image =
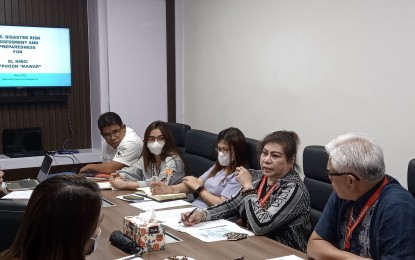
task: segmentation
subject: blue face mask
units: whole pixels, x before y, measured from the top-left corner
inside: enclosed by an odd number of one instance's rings
[[[93,248],[91,250],[88,254],[89,255],[96,251],[96,249],[98,245],[99,240],[101,233],[101,229],[99,226],[99,232],[95,238],[90,237],[90,239],[94,240]]]

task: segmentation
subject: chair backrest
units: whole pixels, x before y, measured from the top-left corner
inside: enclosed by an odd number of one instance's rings
[[[415,197],[415,159],[411,159],[408,165],[407,179],[408,189],[411,194]]]
[[[0,239],[0,252],[10,247],[14,240],[18,230],[24,213],[28,202],[28,200],[18,200],[0,199],[0,234],[1,232]]]
[[[175,144],[177,148],[182,155],[184,155],[186,134],[189,129],[191,129],[190,125],[179,123],[170,122],[166,122],[167,125],[171,131],[173,135],[175,140]]]
[[[197,177],[201,176],[205,172],[216,162],[216,151],[215,153],[217,135],[212,133],[203,131],[201,130],[189,129],[186,134],[184,158],[187,164],[187,175],[191,175]]]
[[[317,223],[321,215],[325,205],[333,190],[331,184],[330,180],[326,174],[328,158],[328,155],[326,151],[324,146],[312,145],[314,146],[308,146],[304,148],[303,157],[304,182],[309,192],[311,201],[311,222],[313,229]]]
[[[258,142],[259,141],[254,139],[248,138],[246,138],[247,146],[247,153],[249,165],[250,170],[251,169],[257,169],[257,170],[261,169],[260,167],[258,153],[257,148]]]

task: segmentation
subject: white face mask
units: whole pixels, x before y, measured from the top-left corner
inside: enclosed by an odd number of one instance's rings
[[[219,152],[218,157],[219,164],[222,166],[229,166],[230,162],[230,156],[229,154],[225,154],[221,152]]]
[[[161,152],[165,144],[165,142],[163,141],[161,142],[155,141],[151,143],[148,143],[147,146],[148,148],[152,154],[157,155],[161,154]]]
[[[101,233],[101,229],[99,226],[99,232],[95,238],[93,238],[91,237],[90,239],[94,240],[93,248],[91,250],[88,255],[89,255],[96,251],[96,247],[97,248]]]

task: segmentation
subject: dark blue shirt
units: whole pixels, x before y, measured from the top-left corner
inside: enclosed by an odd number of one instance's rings
[[[378,199],[369,210],[361,222],[353,232],[350,241],[350,252],[360,256],[367,257],[374,259],[415,259],[415,199],[409,192],[400,185],[398,181],[387,175],[389,182],[382,190]],[[381,184],[383,180],[356,201],[348,201],[339,198],[335,192],[332,193],[316,226],[315,230],[318,235],[338,248],[344,250],[344,241],[346,234],[347,221],[350,213],[351,208],[353,208],[353,219],[355,220],[363,207],[371,196]]]

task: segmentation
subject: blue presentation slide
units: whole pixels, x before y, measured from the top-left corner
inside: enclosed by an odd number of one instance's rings
[[[72,85],[71,78],[70,34],[68,28],[30,27],[25,26],[0,26],[0,87],[68,87]]]

